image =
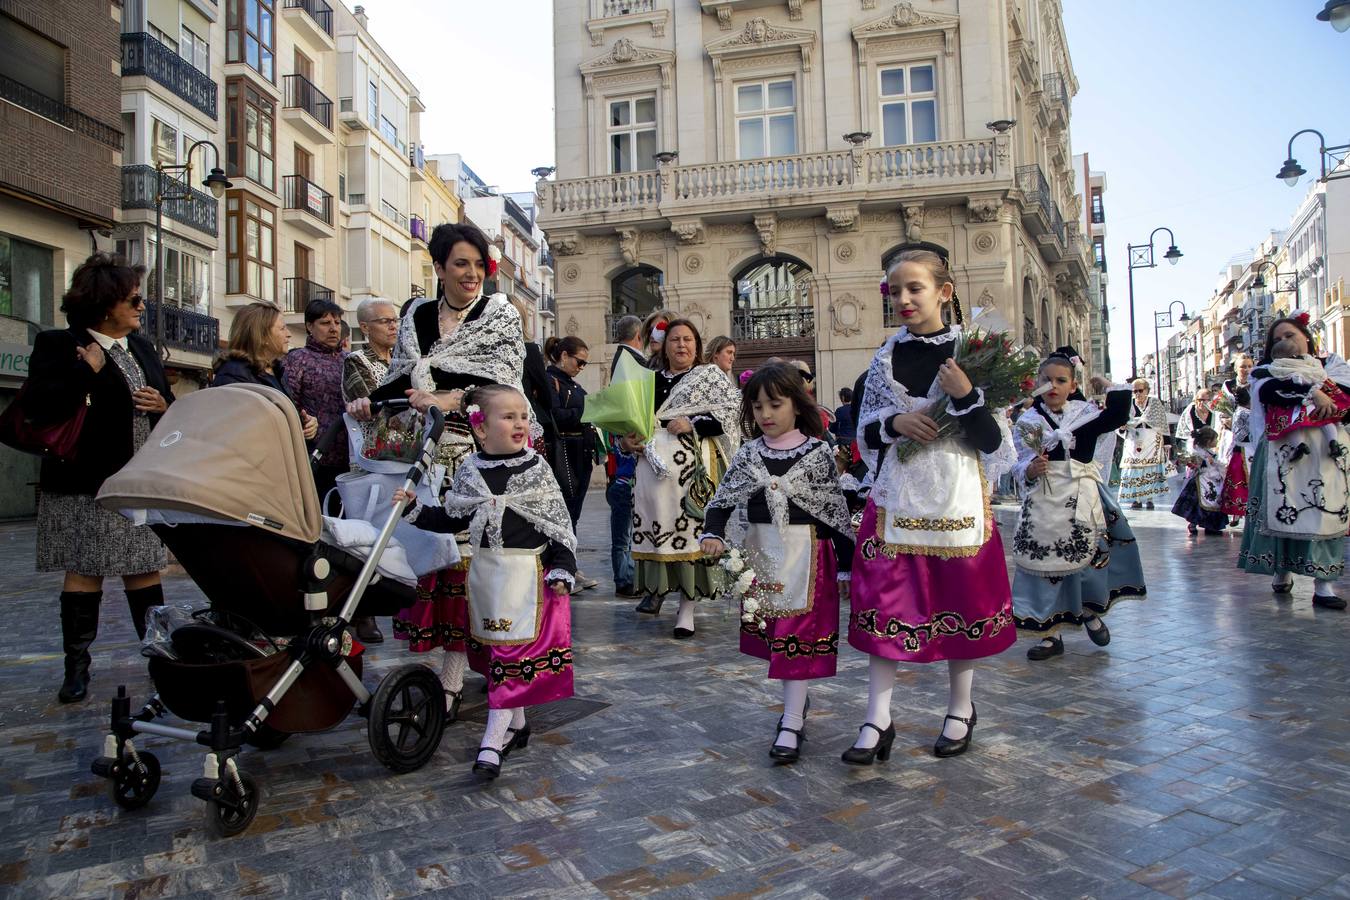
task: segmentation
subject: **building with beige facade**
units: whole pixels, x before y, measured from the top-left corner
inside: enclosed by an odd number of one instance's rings
[[[442,162],[435,158],[427,158],[419,145],[414,151],[410,172],[412,179],[412,214],[410,218],[410,232],[412,236],[412,295],[435,296],[436,278],[428,244],[432,232],[438,224],[460,222],[463,216],[463,205],[453,186],[453,180],[448,181],[442,174]]]
[[[938,0],[892,3],[875,0],[555,0],[556,179],[538,183],[540,221],[556,259],[559,330],[601,344],[614,317],[669,306],[696,321],[705,336],[731,334],[749,365],[773,355],[801,357],[815,366],[822,398],[853,382],[896,321],[878,289],[887,255],[906,240],[928,239],[950,247],[959,294],[968,306],[992,310],[1039,350],[1069,342],[1088,347],[1087,285],[1091,256],[1081,230],[1069,138],[1072,97],[1077,88],[1057,0],[975,0],[956,5]]]

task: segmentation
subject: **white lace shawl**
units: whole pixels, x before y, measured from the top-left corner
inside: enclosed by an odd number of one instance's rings
[[[1177,425],[1175,436],[1179,443],[1189,441],[1193,436],[1193,421],[1192,416],[1195,406],[1195,402],[1191,402],[1183,410]],[[1218,414],[1211,409],[1209,420],[1204,427],[1210,427],[1217,431],[1220,431]]]
[[[869,424],[879,423],[883,442],[892,443],[884,424],[898,414],[928,410],[939,402],[943,394],[935,376],[925,397],[914,397],[893,376],[893,355],[897,345],[915,340],[931,344],[947,343],[961,339],[961,326],[953,325],[948,332],[934,337],[913,335],[904,327],[886,341],[874,356],[867,373],[857,427],[860,435]],[[877,467],[878,453],[859,440],[859,451],[870,473],[875,473],[871,496],[877,506],[886,507],[891,501],[889,486],[896,483],[900,464],[896,454],[886,452],[879,471]],[[991,485],[1013,468],[1017,461],[1007,417],[999,410],[991,411],[1002,435],[1000,446],[992,453],[980,453],[986,479]],[[904,477],[936,482],[943,479],[935,456],[921,451],[908,461]],[[985,403],[981,391],[975,407]]]
[[[1059,426],[1055,427],[1034,405],[1019,416],[1013,431],[1017,455],[1017,462],[1013,471],[1019,481],[1025,482],[1026,467],[1039,455],[1036,450],[1026,445],[1024,435],[1029,429],[1040,428],[1042,437],[1041,450],[1047,453],[1062,444],[1068,454],[1076,447],[1075,430],[1093,422],[1101,415],[1102,411],[1096,404],[1086,400],[1068,400],[1059,416]]]
[[[741,442],[740,412],[741,408],[741,392],[715,364],[705,364],[693,368],[675,385],[667,399],[656,412],[657,421],[667,421],[681,417],[712,416],[722,427],[724,433],[716,438],[728,460],[737,452]]]
[[[833,454],[826,443],[816,438],[808,438],[809,449],[805,450],[786,473],[780,476],[772,476],[764,462],[764,455],[781,457],[797,451],[776,451],[767,447],[762,437],[742,445],[733,458],[708,506],[732,509],[745,508],[754,494],[763,489],[772,522],[784,534],[789,524],[789,502],[794,503],[819,522],[844,535],[851,535],[850,515],[839,482]]]
[[[1276,376],[1270,372],[1273,363],[1257,367],[1251,374],[1249,389],[1251,401],[1251,413],[1248,420],[1249,424],[1250,441],[1254,444],[1265,435],[1265,418],[1263,406],[1259,396],[1261,388],[1265,382]],[[1330,353],[1322,364],[1325,376],[1324,380],[1329,379],[1344,388],[1350,387],[1350,367],[1342,357],[1334,353]],[[1317,385],[1308,385],[1308,394]],[[1291,363],[1293,360],[1282,360],[1277,362]]]
[[[469,533],[471,547],[481,546],[485,532],[490,549],[502,548],[502,520],[507,509],[512,510],[547,537],[575,552],[576,541],[567,507],[555,476],[550,467],[529,448],[523,457],[503,462],[511,468],[521,470],[508,477],[505,493],[499,495],[492,493],[479,468],[492,467],[495,461],[485,461],[475,452],[456,471],[452,484],[444,499],[444,508],[452,517],[470,516]],[[533,465],[524,465],[531,460],[538,460]]]
[[[1166,410],[1163,404],[1158,398],[1150,396],[1146,403],[1143,411],[1136,417],[1132,417],[1125,427],[1137,427],[1134,423],[1137,419],[1142,420],[1142,425],[1153,429],[1165,435],[1168,433],[1168,423]],[[1137,404],[1132,404],[1131,413],[1137,408]]]
[[[486,299],[486,307],[479,317],[463,322],[450,336],[438,338],[424,357],[421,353],[413,313],[425,303],[438,301],[427,299],[411,308],[403,317],[384,383],[388,383],[404,375],[409,375],[413,389],[436,391],[431,369],[438,369],[446,373],[468,375],[521,389],[525,352],[521,322],[517,311],[504,294],[497,293]]]
[[[367,348],[348,355],[354,362],[367,370],[371,375],[372,380],[377,384],[382,384],[386,379],[390,365],[377,357],[373,352]]]

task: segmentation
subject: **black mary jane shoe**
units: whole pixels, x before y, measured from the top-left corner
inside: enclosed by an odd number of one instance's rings
[[[1196,535],[1198,532],[1198,526],[1194,523],[1188,523],[1187,530],[1189,535]]]
[[[1146,501],[1145,508],[1150,511],[1155,509],[1154,503],[1151,501]]]
[[[1061,637],[1057,635],[1042,640],[1049,640],[1052,644],[1039,643],[1030,648],[1027,653],[1027,658],[1032,661],[1042,661],[1064,653],[1064,645]]]
[[[977,720],[977,713],[972,703],[972,712],[970,718],[963,718],[949,714],[944,719],[944,726],[947,719],[958,721],[967,726],[967,734],[960,739],[951,739],[940,733],[934,747],[934,755],[940,758],[946,758],[963,754],[969,747]]]
[[[1219,536],[1224,533],[1223,529],[1204,528],[1204,533],[1208,536]]]
[[[794,763],[800,758],[800,748],[805,739],[805,728],[795,729],[784,727],[780,717],[774,742],[769,751],[769,757],[779,763]],[[778,734],[787,733],[797,736],[797,746],[789,746],[777,743]]]
[[[673,628],[673,637],[677,640],[686,640],[695,636],[695,630],[693,629],[678,627]]]
[[[1330,610],[1345,610],[1347,607],[1347,601],[1334,595],[1323,596],[1314,594],[1313,601],[1313,605]]]
[[[503,757],[508,756],[513,749],[525,749],[528,745],[529,740],[532,734],[530,724],[527,722],[521,729],[507,728],[508,740],[502,752]]]
[[[1142,503],[1136,501],[1131,503],[1130,508],[1132,510],[1142,510],[1143,508]]]
[[[1272,583],[1271,592],[1278,595],[1286,595],[1291,593],[1293,588],[1293,581],[1292,578],[1288,581],[1281,584],[1276,584]]]
[[[841,755],[841,759],[846,763],[854,765],[872,765],[875,758],[885,762],[889,758],[896,735],[893,723],[883,730],[869,722],[860,727],[860,735],[863,728],[870,728],[877,732],[879,736],[877,744],[870,748],[850,747]]]
[[[649,593],[644,596],[634,610],[638,613],[652,615],[658,615],[664,602],[664,596],[658,596]]]
[[[445,691],[446,703],[446,713],[444,723],[447,726],[454,724],[459,720],[459,714],[463,696],[463,688],[459,691]]]
[[[1110,643],[1111,637],[1109,630],[1103,621],[1099,618],[1099,627],[1095,630],[1085,625],[1084,628],[1089,638],[1096,646],[1105,647]]]
[[[489,781],[494,780],[501,774],[501,764],[505,757],[505,752],[493,747],[479,747],[479,756],[486,751],[497,755],[497,763],[487,762],[477,758],[472,767],[472,772],[481,779]]]

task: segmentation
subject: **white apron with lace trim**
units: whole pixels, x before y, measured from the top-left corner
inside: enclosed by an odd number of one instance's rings
[[[538,638],[542,618],[543,598],[543,583],[540,556],[544,548],[529,549],[476,547],[472,552],[467,578],[470,632],[474,639],[486,645],[501,646],[530,644]]]
[[[1093,560],[1099,536],[1107,530],[1105,514],[1101,501],[1101,469],[1095,461],[1082,462],[1071,459],[1048,461],[1047,469],[1030,489],[1024,499],[1013,541],[1012,555],[1018,568],[1038,576],[1061,576],[1083,571]]]
[[[972,554],[984,545],[988,537],[984,496],[985,486],[980,463],[972,451],[953,438],[935,442],[923,448],[906,464],[907,476],[913,476],[912,468],[921,462],[928,468],[941,473],[941,477],[933,478],[900,477],[890,484],[886,508],[878,508],[882,533],[886,544],[900,545],[904,552],[939,555],[954,550],[968,550]]]
[[[1336,425],[1334,441],[1323,427],[1297,429],[1282,438],[1268,440],[1266,460],[1264,507],[1266,514],[1264,522],[1258,523],[1262,534],[1280,538],[1306,540],[1322,540],[1345,536],[1350,519],[1350,447],[1345,428]]]
[[[797,615],[810,612],[814,603],[817,553],[814,527],[806,524],[790,525],[780,531],[776,525],[764,523],[750,523],[744,541],[744,547],[751,566],[756,570],[762,585],[779,587],[765,598],[769,606],[778,615]],[[769,570],[762,567],[770,560],[777,567]]]

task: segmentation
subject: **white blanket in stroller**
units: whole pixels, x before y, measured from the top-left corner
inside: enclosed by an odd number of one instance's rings
[[[377,570],[381,575],[414,587],[419,577],[446,568],[459,562],[460,555],[452,536],[423,532],[405,523],[401,523],[377,563]],[[372,522],[360,519],[343,519],[324,517],[321,541],[363,559],[368,559],[379,533],[379,528]]]

